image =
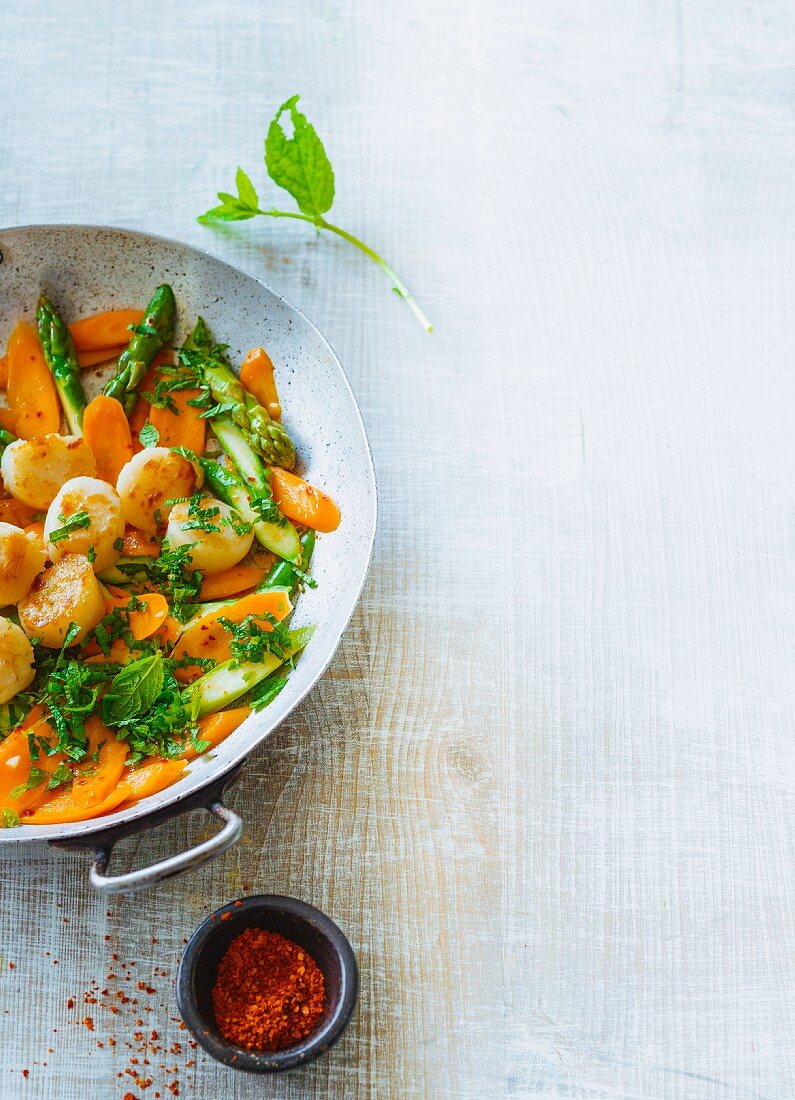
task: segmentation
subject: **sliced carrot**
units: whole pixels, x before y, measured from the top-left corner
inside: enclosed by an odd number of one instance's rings
[[[206,420],[198,416],[201,410],[191,406],[189,402],[200,395],[200,389],[189,389],[171,392],[170,397],[177,409],[176,413],[171,408],[151,407],[149,414],[149,420],[159,433],[159,446],[172,447],[180,446],[185,447],[200,455],[204,452],[206,440]]]
[[[251,713],[252,707],[239,707],[208,715],[198,722],[198,740],[210,742],[203,752],[215,747],[239,727]],[[198,754],[193,745],[188,745],[180,756],[183,760],[193,760]]]
[[[122,555],[126,557],[150,557],[157,558],[160,553],[160,544],[156,537],[130,525],[126,525],[124,533],[124,543],[122,551]]]
[[[241,593],[256,586],[264,577],[266,571],[255,565],[241,564],[229,568],[219,573],[208,576],[202,582],[199,599],[203,602],[220,599]]]
[[[261,347],[256,347],[249,350],[242,363],[240,373],[240,380],[243,385],[259,402],[268,412],[273,419],[279,420],[282,412],[274,376],[274,366],[267,352]]]
[[[25,322],[18,322],[11,334],[8,344],[8,378],[7,395],[9,407],[14,417],[14,430],[19,437],[26,439],[59,431],[61,416],[61,407],[52,374],[46,364],[36,330],[33,326]]]
[[[110,585],[105,585],[110,597],[109,611],[115,607],[126,608],[132,599],[136,599],[137,609],[128,613],[130,630],[135,640],[141,641],[156,633],[165,622],[169,614],[169,606],[165,597],[160,593],[145,593],[132,595],[121,588]]]
[[[186,761],[177,759],[169,760],[158,758],[149,758],[134,768],[125,768],[116,787],[108,795],[103,802],[93,808],[91,817],[96,817],[110,812],[122,804],[139,801],[162,790],[176,782],[186,769]]]
[[[107,655],[101,652],[96,642],[92,640],[88,644],[85,651],[89,656],[82,658],[85,664],[99,664],[106,663],[125,664],[129,662],[131,655],[131,649],[120,639],[116,639],[111,644],[110,651]]]
[[[117,347],[100,348],[88,351],[78,351],[77,356],[79,364],[82,369],[87,369],[104,363],[119,356],[127,345],[121,345]]]
[[[153,411],[148,400],[140,395],[130,417],[130,426],[134,448],[138,453],[142,448],[139,439],[140,431],[151,417]],[[154,392],[158,376],[159,367],[173,360],[172,353],[166,349],[162,349],[156,356],[141,382],[138,393]]]
[[[4,389],[7,387],[8,379],[8,361],[7,356],[0,357],[0,388]]]
[[[145,604],[143,608],[133,611],[129,615],[130,628],[134,638],[139,641],[149,637],[156,633],[165,622],[169,615],[169,606],[167,600],[161,593],[154,592],[141,594],[136,597],[139,603]]]
[[[0,521],[24,528],[34,523],[36,517],[40,512],[13,498],[0,500]]]
[[[130,416],[130,428],[134,450],[137,452],[143,449],[139,439],[140,432],[148,420],[151,412],[151,407],[147,399],[140,395]],[[156,368],[151,366],[143,378],[138,393],[153,392],[157,375]]]
[[[240,623],[248,616],[254,616],[261,620],[258,624],[265,631],[272,629],[265,616],[271,615],[278,620],[285,618],[293,608],[286,591],[272,590],[246,596],[204,615],[182,633],[172,656],[178,661],[184,657],[208,658],[221,663],[231,658],[230,644],[231,634],[219,620],[224,617],[235,623]],[[176,670],[175,675],[184,682],[189,682],[201,673],[200,666],[187,666]]]
[[[121,309],[102,312],[79,320],[70,324],[69,329],[77,352],[109,348],[129,344],[130,335],[129,326],[140,324],[144,315],[142,310]]]
[[[173,616],[169,614],[155,634],[162,645],[174,645],[182,632],[182,624]]]
[[[326,532],[334,531],[340,524],[340,512],[333,500],[323,492],[296,475],[274,466],[271,470],[271,484],[273,495],[282,513],[290,519],[319,531]]]
[[[0,426],[16,435],[16,413],[8,407],[0,407]]]
[[[115,486],[119,473],[123,467],[134,455],[129,423],[123,407],[119,401],[114,398],[99,394],[85,408],[83,422],[83,435],[94,455],[97,466],[97,477]]]
[[[104,801],[117,784],[122,772],[129,749],[126,742],[117,740],[113,733],[96,717],[90,717],[85,724],[89,743],[87,761],[77,773],[71,785],[57,790],[30,814],[23,817],[23,822],[37,824],[51,824],[83,820],[93,816],[92,810]],[[96,753],[99,760],[95,763],[91,756]]]
[[[0,808],[20,813],[35,806],[46,795],[46,782],[65,757],[60,753],[49,755],[40,751],[35,761],[31,758],[29,734],[53,742],[56,733],[46,720],[44,708],[39,704],[28,714],[19,727],[5,738],[0,746]],[[35,766],[42,774],[37,785],[22,791],[30,780],[31,770]]]

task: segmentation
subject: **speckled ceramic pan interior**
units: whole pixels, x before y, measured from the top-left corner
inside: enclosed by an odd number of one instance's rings
[[[0,339],[5,340],[16,319],[32,318],[39,293],[46,292],[70,319],[111,308],[143,306],[158,283],[171,283],[179,305],[178,337],[182,337],[200,312],[237,363],[249,346],[264,344],[274,361],[286,425],[296,443],[302,475],[330,492],[340,507],[343,519],[337,532],[319,537],[312,565],[319,587],[300,596],[292,625],[317,624],[317,631],[280,696],[259,715],[253,715],[210,756],[194,761],[180,782],[130,809],[91,822],[0,830],[0,843],[73,838],[124,822],[131,824],[188,797],[241,761],[282,722],[326,670],[355,606],[368,568],[376,522],[376,492],[371,458],[361,417],[342,367],[326,340],[301,313],[259,281],[200,251],[161,238],[120,229],[64,225],[24,227],[0,231]]]

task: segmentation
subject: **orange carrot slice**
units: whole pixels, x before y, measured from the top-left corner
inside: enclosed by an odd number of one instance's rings
[[[215,747],[239,727],[251,713],[251,708],[244,706],[209,715],[199,720],[198,725],[198,739],[202,741],[208,741],[209,745],[201,752],[205,752]],[[188,745],[181,755],[183,760],[193,760],[198,754],[194,746]]]
[[[274,365],[263,347],[256,347],[249,350],[242,363],[240,373],[240,380],[243,385],[259,402],[268,412],[273,419],[279,420],[282,412],[274,376]]]
[[[176,643],[182,631],[182,624],[173,616],[168,614],[160,627],[155,633],[161,645],[165,645],[170,646]]]
[[[74,781],[70,786],[57,790],[30,814],[22,818],[23,822],[37,824],[52,824],[82,820],[93,816],[91,810],[104,801],[116,785],[122,772],[128,751],[126,742],[117,740],[113,733],[97,717],[91,717],[86,722],[89,744],[87,761],[76,774]],[[91,757],[95,752],[99,758],[96,764]]]
[[[170,397],[177,409],[176,413],[171,408],[150,407],[149,420],[159,433],[158,445],[166,447],[185,447],[200,455],[204,452],[206,439],[206,420],[198,416],[201,410],[191,406],[189,402],[200,395],[200,389],[190,389],[171,392]]]
[[[45,797],[47,791],[46,782],[65,757],[60,753],[49,755],[40,751],[35,762],[30,756],[29,734],[53,742],[56,733],[46,720],[44,708],[39,704],[31,710],[19,727],[5,738],[0,746],[0,808],[19,813],[33,807]],[[31,770],[34,766],[43,774],[36,785],[25,790],[19,789],[26,787],[31,777]]]
[[[121,309],[102,312],[79,320],[70,324],[69,329],[77,352],[110,348],[128,344],[130,337],[129,325],[140,325],[144,315],[142,310]]]
[[[129,624],[132,635],[138,641],[144,640],[157,632],[169,616],[169,606],[165,597],[160,593],[155,592],[132,595],[121,588],[110,585],[105,585],[111,601],[109,611],[115,607],[126,608],[133,597],[138,607],[128,613]]]
[[[24,528],[34,523],[36,515],[41,514],[36,510],[13,498],[0,500],[0,521]]]
[[[239,564],[218,573],[204,577],[201,587],[199,599],[203,602],[225,598],[232,595],[237,595],[255,587],[264,577],[265,571],[256,565],[246,564]]]
[[[97,477],[115,486],[120,470],[134,455],[129,423],[121,403],[116,399],[100,394],[89,403],[84,411],[83,432],[85,440],[93,452],[97,466]]]
[[[139,801],[173,784],[184,772],[187,765],[185,760],[178,759],[168,760],[157,758],[149,758],[134,768],[125,768],[117,785],[101,803],[92,809],[91,817],[100,816],[110,812],[121,805]]]
[[[15,434],[16,434],[16,415],[14,411],[7,407],[2,407],[0,410],[0,427],[1,427]]]
[[[116,347],[101,348],[88,351],[77,351],[77,357],[79,364],[82,369],[88,369],[118,357],[127,345],[120,345]]]
[[[231,634],[218,620],[224,617],[235,623],[240,623],[249,615],[257,617],[259,626],[266,631],[272,628],[264,616],[271,615],[278,620],[285,618],[293,608],[286,591],[272,590],[246,596],[204,615],[182,633],[173,654],[176,660],[186,657],[209,658],[220,663],[231,658],[230,644]],[[184,682],[189,682],[202,672],[199,666],[188,666],[176,670],[175,675]]]
[[[53,377],[46,364],[36,330],[33,326],[25,322],[18,322],[11,334],[8,345],[8,378],[7,395],[9,408],[14,418],[14,430],[19,437],[26,439],[60,431],[61,409]]]
[[[4,389],[7,387],[8,379],[8,361],[7,356],[0,357],[0,388]]]
[[[323,492],[296,475],[274,466],[271,470],[271,484],[273,495],[282,513],[293,521],[323,532],[333,532],[340,524],[340,512],[333,500]]]

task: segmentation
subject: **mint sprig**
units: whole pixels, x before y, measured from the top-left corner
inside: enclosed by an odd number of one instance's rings
[[[256,216],[297,219],[311,223],[318,229],[333,233],[357,247],[383,270],[392,283],[393,289],[408,305],[426,331],[431,332],[434,328],[405,285],[391,266],[369,246],[345,230],[327,221],[324,216],[331,208],[335,194],[334,172],[321,140],[314,128],[296,106],[300,97],[296,94],[282,104],[270,124],[265,141],[265,167],[271,179],[295,199],[301,213],[260,208],[258,194],[250,178],[240,166],[236,173],[237,195],[218,191],[219,204],[198,217],[198,221],[203,224],[249,220]],[[287,113],[293,128],[291,136],[285,131],[282,118]]]

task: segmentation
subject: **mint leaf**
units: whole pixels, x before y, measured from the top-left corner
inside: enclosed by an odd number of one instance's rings
[[[13,810],[7,807],[4,807],[0,816],[0,823],[3,828],[9,828],[18,827],[20,823],[19,815]]]
[[[257,193],[250,179],[244,170],[239,166],[236,173],[236,184],[238,191],[238,197],[241,203],[255,211],[258,209],[259,202]]]
[[[144,448],[150,448],[157,447],[159,440],[159,431],[151,422],[147,421],[140,430],[139,435],[139,441]]]
[[[296,94],[281,105],[270,125],[265,142],[265,162],[268,173],[275,183],[290,193],[295,200],[301,212],[314,218],[320,217],[331,208],[335,195],[334,173],[322,143],[314,128],[296,107],[300,97]],[[281,120],[284,112],[289,112],[293,133],[291,137],[286,136]]]
[[[69,768],[65,764],[61,763],[56,768],[52,774],[47,785],[47,790],[54,789],[72,780],[73,774]]]
[[[78,530],[90,527],[90,518],[87,512],[81,510],[66,518],[62,513],[57,517],[62,526],[51,531],[48,538],[51,543],[55,544],[66,539],[73,533]]]
[[[27,791],[39,785],[43,780],[47,778],[47,773],[32,764],[27,780],[23,783],[16,786],[11,789],[10,794],[10,798],[16,798]]]
[[[213,221],[220,221],[225,222],[246,220],[255,216],[259,211],[251,207],[237,198],[224,192],[218,192],[218,198],[222,200],[220,205],[212,208],[199,217],[199,221],[204,224],[209,224]]]
[[[102,701],[103,719],[107,724],[112,725],[123,723],[148,711],[162,691],[165,678],[162,655],[154,654],[126,665],[114,678]]]
[[[318,230],[335,234],[361,251],[382,270],[390,281],[394,292],[404,300],[426,331],[433,332],[433,327],[405,284],[388,262],[371,247],[348,231],[327,221],[323,216],[332,206],[335,194],[334,172],[321,140],[314,128],[297,108],[299,96],[295,95],[282,104],[270,124],[265,141],[265,165],[270,178],[293,197],[301,212],[259,208],[258,195],[248,175],[239,167],[236,174],[237,196],[226,192],[218,192],[219,204],[198,217],[200,223],[211,226],[216,223],[247,220],[258,215],[276,218],[285,218],[308,222]],[[286,132],[284,126],[289,122],[291,133]],[[180,356],[185,365],[185,347]]]

